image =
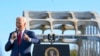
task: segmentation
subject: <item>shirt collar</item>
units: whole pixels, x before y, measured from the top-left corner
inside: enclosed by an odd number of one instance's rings
[[[23,28],[22,33],[24,33],[25,29],[24,30]]]
[[[24,29],[20,32],[23,33],[24,33],[25,29]],[[17,31],[18,29],[19,28],[16,29]],[[19,32],[20,31],[18,31],[18,32]]]

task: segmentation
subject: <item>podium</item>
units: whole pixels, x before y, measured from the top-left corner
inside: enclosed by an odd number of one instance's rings
[[[52,45],[48,44],[41,44],[37,45],[34,45],[33,52],[32,51],[32,56],[70,56],[70,52],[69,45],[62,45],[56,44]]]

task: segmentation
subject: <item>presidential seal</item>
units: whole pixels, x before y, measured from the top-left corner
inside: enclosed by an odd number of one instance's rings
[[[57,48],[53,47],[50,47],[46,49],[45,52],[45,56],[59,56],[59,52]]]

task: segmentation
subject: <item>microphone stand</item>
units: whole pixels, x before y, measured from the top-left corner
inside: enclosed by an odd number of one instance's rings
[[[52,37],[49,33],[48,36],[48,40],[51,44],[52,45],[55,41],[55,34],[52,34]]]

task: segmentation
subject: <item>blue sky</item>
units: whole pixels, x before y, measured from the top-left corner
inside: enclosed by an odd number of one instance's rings
[[[15,30],[15,20],[17,16],[22,16],[22,12],[25,10],[38,11],[94,11],[100,14],[100,8],[99,4],[100,6],[100,1],[98,0],[0,0],[0,51],[1,51],[3,55],[1,56],[7,56],[11,53],[9,52],[5,52],[4,50],[4,46],[8,39],[9,33],[14,30]]]

